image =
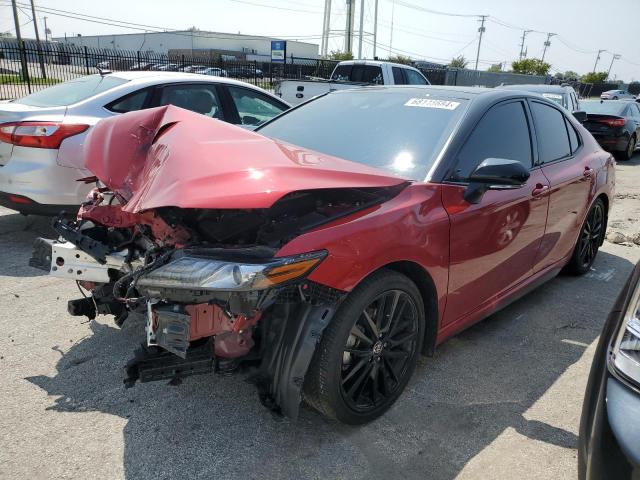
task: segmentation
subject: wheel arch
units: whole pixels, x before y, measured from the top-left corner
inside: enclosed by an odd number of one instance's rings
[[[419,264],[413,261],[404,260],[402,261],[394,261],[383,266],[371,273],[372,274],[382,269],[386,269],[395,271],[404,275],[414,282],[421,294],[425,310],[425,337],[423,343],[422,352],[430,356],[434,354],[438,330],[439,322],[438,300],[437,291],[433,280],[427,270]]]

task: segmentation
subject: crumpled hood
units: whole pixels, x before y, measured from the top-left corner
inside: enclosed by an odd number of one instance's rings
[[[283,143],[220,121],[170,105],[126,114],[100,121],[88,135],[84,148],[86,166],[110,189],[117,192],[127,200],[124,210],[132,213],[162,207],[234,209],[268,208],[285,195],[293,191],[332,188],[386,187],[405,183],[403,179],[392,176],[381,170]]]

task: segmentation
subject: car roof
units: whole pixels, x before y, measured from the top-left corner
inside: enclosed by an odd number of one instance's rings
[[[420,71],[411,65],[397,63],[385,61],[375,60],[346,60],[340,62],[339,65],[365,65],[380,66],[386,64],[397,67],[403,68],[407,68]]]
[[[501,92],[493,88],[479,87],[452,86],[418,85],[392,85],[390,86],[367,86],[359,88],[336,90],[331,92],[331,94],[348,94],[349,92],[362,91],[396,91],[401,90],[410,92],[414,91],[416,95],[422,95],[429,93],[443,95],[449,94],[458,98],[466,99],[470,100],[481,95],[513,96],[512,92]],[[522,92],[525,96],[527,92]]]
[[[517,85],[505,85],[498,87],[503,89],[520,90],[530,92],[559,93],[558,94],[565,93],[571,86],[540,84],[519,84]]]

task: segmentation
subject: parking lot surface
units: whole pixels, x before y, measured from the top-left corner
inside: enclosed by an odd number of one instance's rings
[[[260,405],[254,386],[245,382],[245,376],[203,376],[188,378],[176,387],[157,382],[124,389],[123,368],[141,336],[142,324],[128,321],[120,331],[107,316],[91,322],[66,314],[66,301],[80,295],[73,283],[53,278],[27,266],[32,242],[38,236],[51,236],[46,218],[24,217],[0,207],[0,478],[165,479],[189,478],[258,479],[285,478],[414,479],[530,479],[572,479],[576,477],[576,445],[582,398],[595,344],[607,314],[627,276],[640,257],[640,247],[629,241],[617,245],[606,240],[591,272],[582,277],[560,276],[498,313],[443,344],[433,358],[423,358],[409,386],[391,411],[375,422],[361,427],[350,427],[326,421],[306,407],[297,422],[275,416]],[[618,163],[616,199],[610,219],[610,229],[631,237],[640,231],[640,153],[631,162]]]

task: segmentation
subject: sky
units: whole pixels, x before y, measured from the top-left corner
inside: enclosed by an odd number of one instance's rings
[[[510,69],[511,61],[518,59],[523,29],[534,30],[527,34],[525,45],[529,57],[541,58],[547,32],[555,33],[544,59],[552,65],[551,73],[573,70],[581,74],[592,71],[598,50],[603,49],[597,71],[607,71],[614,53],[622,56],[613,63],[611,77],[627,81],[640,80],[640,38],[637,33],[640,19],[640,0],[619,0],[609,5],[597,0],[461,0],[447,2],[428,0],[378,0],[378,27],[376,56],[401,54],[446,64],[453,56],[464,55],[470,62],[469,67],[473,68],[478,46],[479,15],[487,15],[480,53],[479,69],[486,69],[493,64],[505,62]],[[186,29],[194,26],[201,30],[292,38],[319,44],[322,31],[324,0],[110,0],[106,1],[50,0],[35,0],[37,7],[46,7],[82,14],[169,29]],[[49,12],[47,21],[53,36],[133,33],[142,29],[129,29],[85,21]],[[346,0],[333,0],[332,7],[330,50],[344,50]],[[375,0],[364,0],[363,57],[371,58],[373,54],[373,15]],[[0,31],[14,31],[11,7],[8,0],[0,0]],[[30,9],[22,7],[19,13],[22,33],[26,37],[33,37]],[[356,4],[356,31],[359,25],[361,0],[354,0]],[[38,22],[42,33],[42,13],[37,12]],[[358,37],[354,42],[356,56],[358,51]],[[17,0],[21,5],[28,0]]]

